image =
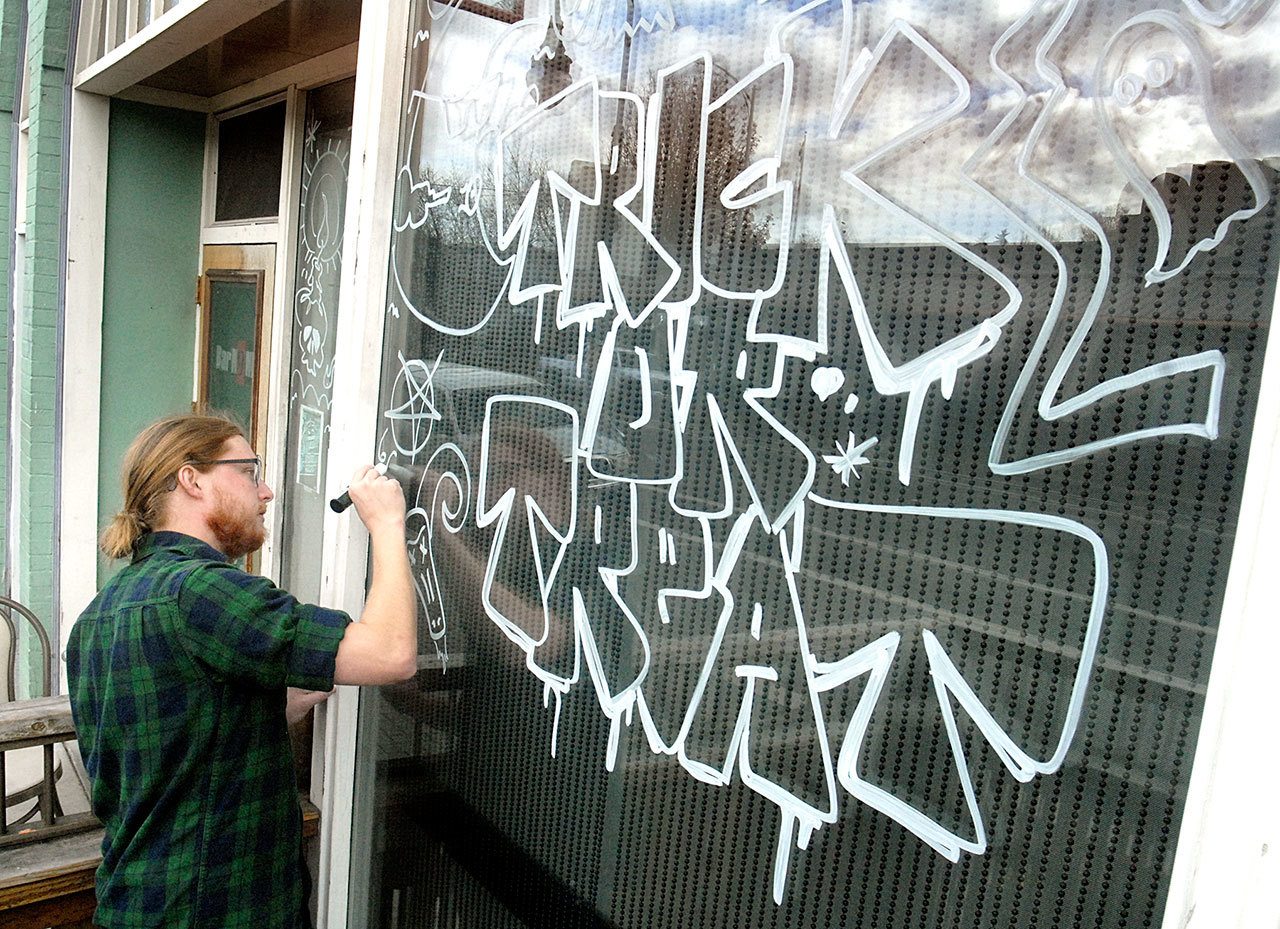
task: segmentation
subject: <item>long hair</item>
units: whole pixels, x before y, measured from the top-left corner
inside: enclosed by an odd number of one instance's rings
[[[147,427],[133,442],[124,457],[120,470],[125,504],[100,536],[100,548],[111,559],[130,557],[142,535],[151,530],[163,519],[167,494],[176,487],[176,476],[182,465],[191,464],[203,471],[206,467],[195,463],[216,459],[225,441],[244,434],[242,428],[228,417],[216,414],[188,414],[163,419]]]

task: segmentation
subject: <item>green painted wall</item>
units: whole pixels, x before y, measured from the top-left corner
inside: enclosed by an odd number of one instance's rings
[[[199,260],[199,230],[205,120],[202,115],[113,99],[111,108],[108,156],[98,524],[103,527],[122,505],[118,466],[130,442],[143,427],[160,416],[190,411],[196,324],[195,299]],[[119,566],[99,558],[99,583]]]
[[[0,200],[0,245],[0,515],[8,512],[8,476],[10,392],[9,337],[11,331],[9,273],[12,260],[12,238],[13,220],[9,193],[12,180],[12,140],[17,107],[17,68],[22,56],[22,0],[5,0],[0,5],[0,128]],[[8,592],[7,559],[8,532],[0,530],[0,593]]]

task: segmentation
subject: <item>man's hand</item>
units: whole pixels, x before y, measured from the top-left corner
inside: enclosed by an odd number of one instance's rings
[[[406,509],[404,494],[399,483],[381,473],[374,466],[364,465],[357,469],[352,479],[348,492],[362,521],[372,534],[381,529],[393,529],[403,534]]]
[[[413,581],[405,541],[406,502],[400,484],[368,465],[360,467],[353,476],[349,493],[359,516],[369,532],[372,554],[372,571],[364,608],[359,621],[348,626],[338,649],[335,664],[335,684],[380,685],[409,679],[417,673],[417,628]]]
[[[286,708],[286,717],[288,724],[292,725],[302,720],[312,708],[330,697],[331,691],[312,691],[289,687],[287,691]]]

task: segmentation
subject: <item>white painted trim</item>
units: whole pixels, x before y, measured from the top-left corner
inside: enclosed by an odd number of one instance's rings
[[[304,90],[328,84],[352,76],[356,69],[358,43],[352,43],[210,97],[135,84],[118,92],[116,97],[154,105],[205,113],[218,113],[222,118],[235,108],[245,107],[244,112],[268,101],[266,97],[279,98],[280,92],[292,87]],[[244,107],[252,102],[254,106]]]
[[[108,95],[113,95],[177,62],[278,4],[280,0],[185,0],[117,47],[112,49],[100,59],[81,69],[76,78],[76,89]]]
[[[179,92],[150,87],[143,85],[134,85],[123,90],[114,96],[118,98],[151,105],[204,113],[211,112],[210,98]]]
[[[61,579],[58,656],[60,661],[74,620],[96,594],[101,400],[102,336],[107,176],[110,100],[96,95],[72,92],[69,150],[66,288],[64,366],[60,388],[63,413],[61,453],[58,469],[62,505],[59,515],[59,574]],[[66,688],[66,670],[57,677]]]
[[[203,308],[197,296],[195,322],[195,336],[191,369],[191,382],[192,386],[191,407],[194,412],[199,404],[202,350],[206,337]],[[203,261],[203,246],[200,250],[201,264]]]
[[[102,32],[103,15],[104,6],[101,0],[82,0],[82,11],[79,34],[77,38],[75,65],[78,74],[91,62],[91,56],[96,54],[97,42]],[[83,14],[86,9],[89,15]]]
[[[208,98],[210,111],[219,113],[295,85],[302,89],[308,89],[351,76],[356,70],[358,43],[353,43],[264,76],[212,97]]]
[[[206,120],[206,129],[201,206],[201,247],[209,243],[205,241],[205,235],[212,223],[215,207],[217,172],[217,119],[211,115]]]
[[[125,5],[125,31],[126,41],[139,31],[139,11],[140,7],[139,0],[126,0]]]
[[[218,177],[218,142],[220,122],[287,99],[285,93],[277,93],[246,105],[212,115],[206,121],[206,133],[201,214],[201,246],[221,244],[276,244],[279,236],[278,216],[253,220],[215,221],[217,183]],[[289,113],[286,105],[285,130],[287,134]],[[282,161],[282,178],[286,176]]]
[[[210,245],[230,245],[273,244],[277,241],[280,227],[278,221],[272,220],[268,222],[229,223],[210,225],[202,229],[201,238],[201,246]]]
[[[1273,326],[1280,317],[1280,286],[1278,282],[1237,528],[1205,704],[1164,915],[1163,929],[1236,929],[1280,925],[1280,798],[1274,776],[1280,768],[1280,742],[1275,733],[1280,713],[1280,690],[1275,683],[1274,657],[1280,653],[1280,625],[1276,606],[1280,601],[1280,413],[1280,343]]]
[[[286,98],[285,130],[283,142],[280,196],[278,210],[281,222],[276,224],[275,281],[270,345],[268,397],[265,413],[266,435],[266,476],[269,484],[279,495],[285,492],[284,479],[288,424],[288,403],[293,322],[297,241],[297,217],[299,206],[302,165],[301,155],[304,129],[305,99],[295,88],[291,88]],[[269,509],[271,522],[268,542],[263,549],[261,572],[267,577],[279,578],[279,542],[283,524],[283,499]]]
[[[361,462],[370,461],[376,440],[377,404],[392,213],[410,7],[409,0],[388,0],[384,3],[366,2],[362,8],[359,64],[354,95],[351,164],[345,224],[340,304],[336,343],[331,442],[328,457],[329,490],[336,490]],[[323,721],[326,743],[321,810],[320,929],[346,929],[352,836],[358,689],[343,687],[329,702]],[[354,514],[341,515],[325,513],[321,601],[358,615],[364,602],[367,535]]]
[[[215,109],[216,120],[220,121],[237,117],[276,103],[287,101],[288,85],[281,87],[277,87],[274,93],[267,95],[260,95],[255,99],[233,107]]]
[[[108,55],[116,46],[116,42],[120,13],[120,0],[103,0],[104,11],[103,22],[103,27],[105,31],[104,47]]]

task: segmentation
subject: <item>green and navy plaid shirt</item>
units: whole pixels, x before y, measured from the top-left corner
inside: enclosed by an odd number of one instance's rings
[[[206,543],[174,531],[144,535],[133,560],[106,585],[73,627],[66,655],[73,712],[85,764],[92,781],[92,807],[105,826],[103,861],[97,873],[96,923],[105,929],[250,927],[262,929],[306,927],[300,812],[285,717],[286,685],[322,691],[332,688],[337,648],[350,621],[345,613],[301,603],[263,578],[242,572]]]

